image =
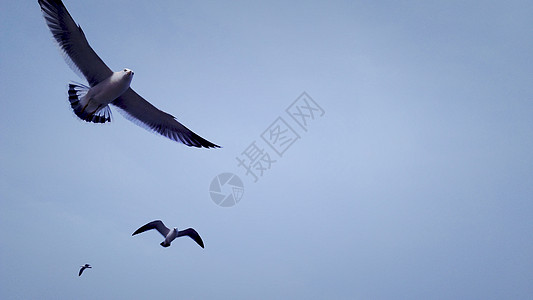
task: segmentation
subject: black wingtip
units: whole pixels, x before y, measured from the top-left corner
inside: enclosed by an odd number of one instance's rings
[[[198,234],[197,239],[193,239],[197,242],[197,244],[203,248],[205,248],[204,245],[204,243],[201,237],[200,237]]]
[[[215,144],[211,144],[209,145],[205,145],[197,146],[200,148],[212,149],[223,148],[220,146]]]
[[[193,147],[210,149],[211,148],[220,148],[222,147],[211,142],[192,132],[192,138],[188,141],[181,141],[183,142],[187,145]]]

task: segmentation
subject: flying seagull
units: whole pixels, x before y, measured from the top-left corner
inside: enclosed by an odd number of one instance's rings
[[[81,268],[79,272],[79,276],[81,276],[84,270],[88,268],[93,268],[88,264],[84,264],[86,265],[80,266]]]
[[[164,247],[169,247],[172,241],[178,237],[184,236],[188,236],[201,246],[204,249],[204,244],[199,234],[192,228],[187,229],[178,231],[176,227],[172,229],[167,228],[161,220],[155,220],[144,225],[135,231],[132,236],[152,229],[156,229],[166,239],[159,244]]]
[[[176,120],[174,116],[160,110],[138,95],[130,86],[134,74],[132,70],[125,68],[114,73],[94,51],[89,44],[80,26],[76,24],[61,0],[38,0],[45,20],[70,67],[76,72],[87,79],[89,86],[73,82],[69,84],[69,98],[70,104],[76,115],[84,121],[98,123],[103,123],[111,121],[111,112],[109,104],[113,105],[129,120],[149,130],[154,131],[172,140],[194,147],[219,148],[219,146],[208,141],[193,132]]]

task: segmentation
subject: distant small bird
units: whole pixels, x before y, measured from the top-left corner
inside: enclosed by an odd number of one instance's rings
[[[156,229],[166,239],[159,244],[164,247],[169,247],[174,239],[178,237],[184,236],[188,236],[191,238],[203,248],[204,248],[204,244],[199,234],[192,228],[187,229],[178,231],[175,226],[172,230],[167,228],[161,220],[156,220],[146,224],[135,231],[132,236],[152,229]]]
[[[89,86],[76,83],[70,83],[68,93],[71,106],[77,116],[86,122],[103,123],[111,121],[111,111],[109,105],[113,105],[130,120],[136,124],[149,130],[154,131],[170,139],[192,147],[219,148],[219,146],[208,141],[195,133],[176,120],[174,116],[160,110],[138,95],[130,86],[134,72],[128,68],[115,72],[108,67],[90,46],[80,26],[76,24],[61,0],[38,0],[45,20],[53,36],[63,53],[65,58],[72,69],[87,79]],[[124,23],[119,26],[126,26]]]
[[[80,266],[81,268],[79,272],[79,276],[81,276],[84,270],[88,268],[93,268],[89,265],[91,264],[86,264],[82,266]]]

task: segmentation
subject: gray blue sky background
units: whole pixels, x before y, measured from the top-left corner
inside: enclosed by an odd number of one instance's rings
[[[215,150],[192,149],[141,129],[113,110],[114,122],[102,126],[78,121],[67,103],[67,82],[82,81],[64,62],[44,22],[37,1],[0,1],[0,299],[435,299],[527,299],[533,294],[533,28],[532,1],[268,1],[64,1],[74,19],[81,25],[92,47],[114,71],[128,67],[135,71],[132,87],[157,107],[172,114],[192,130],[224,148]],[[313,121],[306,132],[295,126],[301,137],[255,184],[235,160],[278,117],[288,118],[284,110],[305,90],[325,111],[324,116]],[[221,172],[235,172],[245,183],[244,197],[235,207],[218,207],[209,197],[209,183]],[[187,239],[177,239],[170,248],[159,247],[162,237],[154,231],[131,237],[132,231],[156,218],[171,226],[196,228],[204,240],[205,250]],[[94,265],[78,278],[80,264]]]

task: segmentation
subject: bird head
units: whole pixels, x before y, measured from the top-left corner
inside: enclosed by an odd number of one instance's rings
[[[131,70],[127,68],[124,68],[123,71],[127,76],[133,76],[134,74],[135,73]]]

